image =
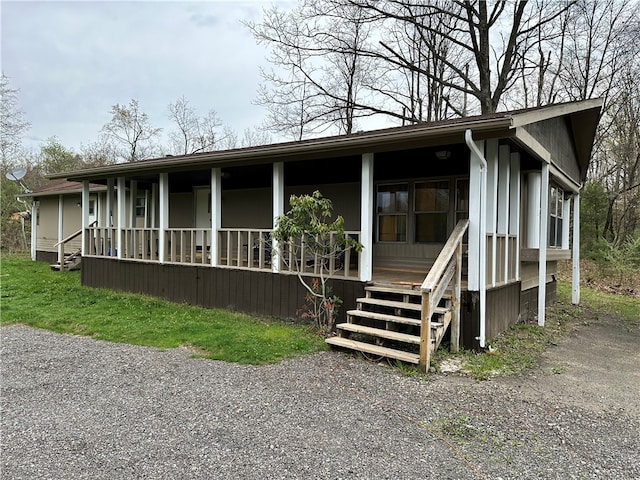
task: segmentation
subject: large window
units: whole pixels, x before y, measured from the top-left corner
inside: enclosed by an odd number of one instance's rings
[[[450,191],[448,179],[440,181],[415,182],[414,212],[415,218],[415,243],[440,242],[445,242],[447,238],[448,230],[449,197]]]
[[[398,183],[400,184],[379,185],[377,188],[377,205],[378,241],[383,242],[407,242],[407,221],[409,201],[408,198],[408,183]]]
[[[549,213],[550,217],[549,230],[549,246],[560,248],[562,247],[563,215],[564,201],[564,193],[562,189],[552,186],[550,190]]]

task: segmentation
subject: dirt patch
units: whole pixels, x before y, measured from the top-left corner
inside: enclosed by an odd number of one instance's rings
[[[640,328],[638,324],[625,321],[610,315],[595,314],[586,310],[581,321],[568,325],[566,334],[558,343],[545,351],[538,366],[517,377],[506,377],[495,381],[515,384],[534,399],[538,398],[581,407],[596,412],[623,412],[640,418]]]

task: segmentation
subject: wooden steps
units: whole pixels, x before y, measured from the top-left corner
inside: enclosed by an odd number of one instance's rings
[[[62,264],[58,263],[50,265],[51,270],[58,271],[71,271],[80,269],[81,261],[81,250],[78,250],[66,256],[63,261]]]
[[[326,339],[326,342],[331,345],[367,353],[400,360],[408,363],[419,364],[419,354],[415,354],[401,351],[371,344],[352,340],[347,338],[337,337],[331,337]]]
[[[364,334],[396,341],[419,345],[420,343],[420,336],[401,333],[395,331],[379,329],[351,323],[342,323],[337,325],[338,329],[351,332]]]
[[[356,299],[357,309],[347,311],[347,322],[336,325],[337,335],[326,340],[329,345],[416,364],[419,363],[421,335],[422,292],[410,286],[373,284],[365,287],[365,297]],[[432,354],[440,343],[450,322],[451,314],[451,306],[450,295],[444,295],[441,304],[433,309],[430,325],[430,350]]]

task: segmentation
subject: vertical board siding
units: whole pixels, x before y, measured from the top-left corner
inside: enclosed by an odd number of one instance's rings
[[[84,257],[81,275],[82,284],[86,286],[142,293],[164,298],[173,302],[197,305],[208,308],[227,308],[251,314],[270,316],[282,318],[295,317],[303,305],[306,291],[295,275],[274,274],[270,272],[239,270],[201,266],[166,265],[89,257]],[[347,310],[355,308],[356,297],[363,297],[365,283],[350,280],[332,279],[331,283],[334,294],[340,297],[344,302],[339,312],[338,321],[345,321]]]
[[[489,341],[496,337],[499,333],[506,331],[510,326],[518,321],[520,310],[520,293],[521,287],[519,281],[499,288],[488,290],[486,296],[487,300],[486,311],[487,324],[486,325],[486,339]]]

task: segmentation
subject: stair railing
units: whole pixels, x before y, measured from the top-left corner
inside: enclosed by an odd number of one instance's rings
[[[431,320],[434,310],[439,304],[445,293],[453,281],[451,304],[451,352],[457,352],[459,348],[460,324],[460,288],[462,272],[462,241],[469,224],[468,218],[459,221],[447,241],[423,282],[421,287],[422,297],[420,357],[419,364],[424,373],[429,369],[431,352]]]
[[[65,246],[67,243],[81,235],[83,231],[83,227],[77,231],[73,233],[56,243],[53,247],[58,247],[58,258],[60,259],[61,269],[64,264],[65,258],[64,251],[65,253]],[[97,225],[97,220],[88,225],[88,227],[93,227]],[[77,256],[77,252],[75,252],[71,255]]]

